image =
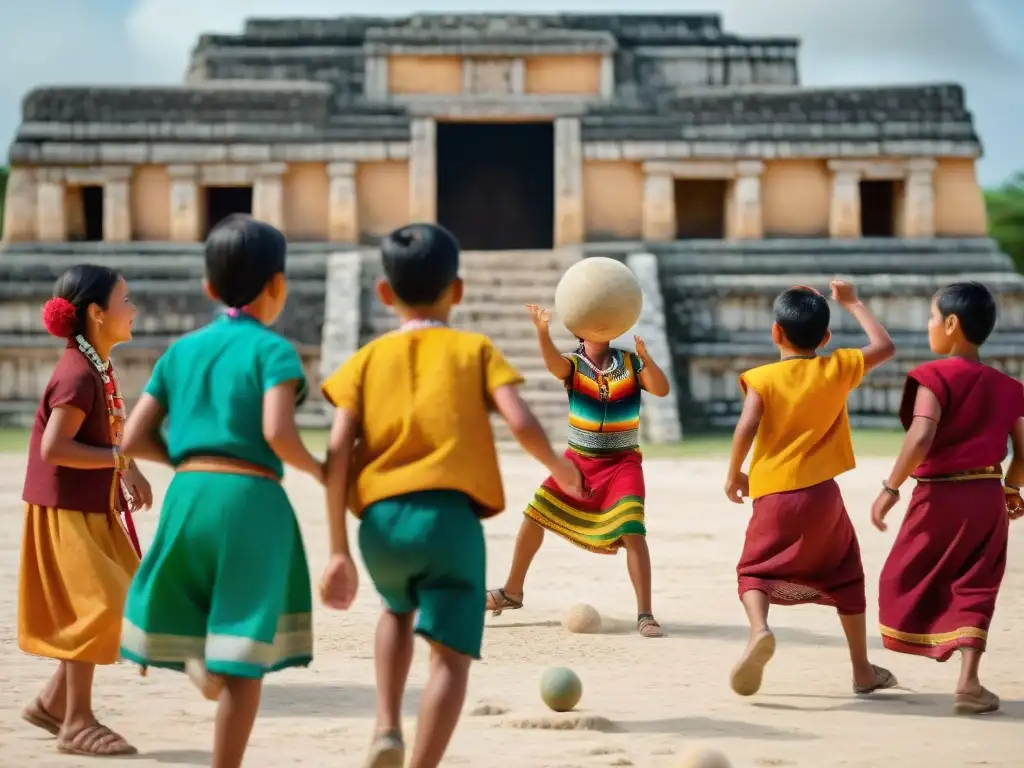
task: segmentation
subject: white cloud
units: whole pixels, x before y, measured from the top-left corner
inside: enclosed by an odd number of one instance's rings
[[[1020,0],[862,0],[841,3],[828,0],[648,0],[638,7],[623,0],[561,0],[557,7],[566,12],[722,12],[726,29],[741,34],[796,36],[803,38],[801,68],[805,84],[836,85],[952,81],[964,84],[987,152],[981,171],[984,183],[996,183],[1014,170],[1024,168],[1024,144],[1018,140],[1018,127],[1024,120],[1024,14]],[[104,0],[34,0],[30,3],[0,3],[0,28],[16,30],[16,35],[6,38],[0,75],[0,143],[13,134],[20,97],[36,83],[178,82],[183,75],[190,50],[202,32],[238,32],[247,16],[338,16],[346,13],[403,14],[420,11],[463,12],[494,8],[495,0],[414,2],[406,0],[377,0],[370,8],[328,0],[131,0],[127,13],[100,15],[95,10]],[[514,0],[516,12],[550,12],[550,0]]]

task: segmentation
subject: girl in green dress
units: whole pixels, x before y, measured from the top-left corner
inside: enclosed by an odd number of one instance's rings
[[[293,414],[306,393],[305,377],[296,348],[270,328],[286,302],[285,239],[274,227],[243,216],[232,216],[213,229],[206,243],[206,291],[229,308],[221,318],[173,343],[157,363],[147,387],[127,423],[122,448],[127,456],[170,464],[177,470],[165,496],[158,529],[127,596],[122,636],[122,656],[140,665],[185,671],[207,698],[219,700],[212,767],[239,768],[259,706],[262,678],[266,673],[292,666],[306,666],[312,661],[311,590],[304,548],[294,512],[280,483],[285,463],[322,480],[322,466],[302,444]]]

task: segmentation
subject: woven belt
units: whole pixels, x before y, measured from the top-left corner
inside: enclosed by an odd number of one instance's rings
[[[958,482],[989,479],[994,479],[1003,480],[1003,474],[1001,466],[999,464],[977,469],[966,470],[954,473],[924,477],[913,477],[917,482]]]

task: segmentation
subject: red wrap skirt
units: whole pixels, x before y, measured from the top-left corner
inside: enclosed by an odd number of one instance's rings
[[[615,554],[622,545],[621,538],[627,535],[646,535],[644,518],[645,486],[640,452],[633,450],[597,457],[583,455],[568,448],[564,455],[580,469],[588,496],[582,499],[572,496],[560,488],[550,476],[546,479],[526,508],[525,515],[542,526],[584,549],[601,554]]]
[[[884,646],[891,650],[946,661],[959,647],[985,651],[988,633],[1006,564],[1009,522],[1001,480],[992,479],[946,482],[919,482],[881,574],[879,586],[879,620]]]
[[[864,576],[858,540],[836,481],[829,480],[807,488],[767,495],[754,500],[752,515],[747,529],[743,551],[737,569],[739,595],[753,589],[765,592],[773,604],[788,605],[812,603],[835,607],[840,614],[853,615],[864,613],[866,606]]]

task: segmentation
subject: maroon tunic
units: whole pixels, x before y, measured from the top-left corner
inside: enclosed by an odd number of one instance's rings
[[[53,409],[65,405],[71,405],[86,414],[75,440],[87,446],[112,448],[109,411],[100,374],[72,341],[57,364],[45,389],[33,425],[22,497],[25,502],[43,507],[65,509],[88,513],[107,514],[111,511],[111,492],[114,481],[114,469],[76,469],[47,463],[41,456],[42,436]],[[126,508],[118,487],[118,498],[122,509]]]
[[[766,495],[755,499],[742,554],[737,569],[739,595],[751,590],[763,591],[773,604],[790,605],[813,603],[835,607],[840,614],[853,615],[864,613],[866,606],[864,576],[858,540],[844,504],[838,484],[832,479],[807,488]]]
[[[984,649],[1006,563],[1009,520],[1001,481],[995,479],[919,482],[879,579],[879,621],[885,647],[895,651],[946,660],[959,648]],[[980,362],[955,357],[920,365],[908,374],[899,415],[905,429],[911,425],[918,387],[927,387],[939,401],[941,412],[933,444],[914,476],[922,478],[949,475],[999,464],[1005,458],[1012,425],[1024,415],[1024,386],[1018,381]]]

